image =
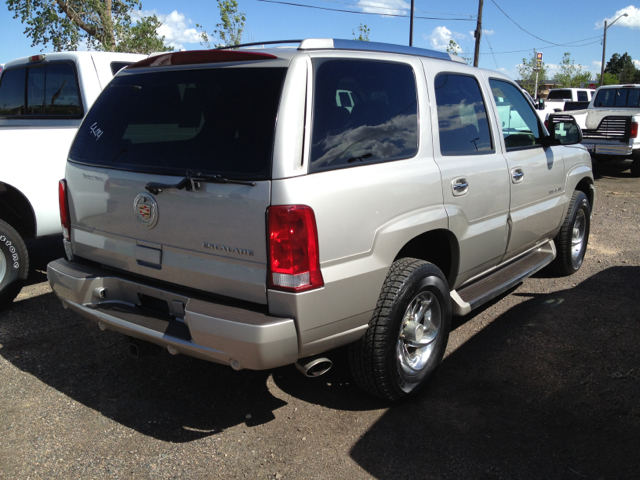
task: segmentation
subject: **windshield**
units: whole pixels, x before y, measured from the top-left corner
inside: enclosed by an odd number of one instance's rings
[[[615,89],[611,88],[601,89],[598,93],[593,105],[596,107],[617,107],[636,108],[640,107],[640,88],[619,88]]]
[[[70,160],[85,164],[128,170],[183,176],[188,169],[198,173],[248,179],[266,179],[270,177],[275,123],[286,68],[216,68],[146,73],[116,77],[99,97],[80,128],[70,152]]]

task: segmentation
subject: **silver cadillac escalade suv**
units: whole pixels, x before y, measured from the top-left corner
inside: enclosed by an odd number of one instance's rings
[[[108,329],[181,353],[243,369],[268,369],[294,363],[309,376],[326,372],[331,362],[320,354],[348,344],[350,365],[355,381],[368,392],[393,402],[418,392],[433,377],[446,349],[452,315],[464,315],[547,265],[562,276],[577,272],[584,259],[595,192],[589,154],[580,146],[581,132],[571,117],[551,116],[545,128],[518,86],[503,74],[471,67],[441,52],[383,44],[329,39],[307,39],[290,47],[178,52],[151,57],[121,71],[98,98],[82,124],[70,150],[64,179],[60,183],[60,206],[67,256],[48,265],[48,279],[65,306]]]

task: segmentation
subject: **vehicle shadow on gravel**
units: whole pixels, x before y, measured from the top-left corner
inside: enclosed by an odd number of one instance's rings
[[[163,348],[135,360],[128,354],[129,344],[124,336],[111,332],[101,332],[96,325],[70,311],[63,309],[55,295],[50,293],[15,303],[13,308],[0,314],[0,354],[15,366],[72,399],[127,427],[159,440],[180,443],[216,434],[239,424],[251,426],[268,422],[274,419],[274,412],[287,403],[269,392],[270,375],[279,371],[234,371],[230,367],[211,363],[182,355],[171,356]]]
[[[616,160],[602,163],[594,162],[592,163],[594,179],[598,180],[604,177],[619,178],[634,178],[630,171],[632,162],[631,158],[626,160]]]
[[[31,285],[47,281],[46,270],[49,262],[65,256],[62,238],[62,234],[34,239],[27,239],[25,243],[27,247],[29,255],[29,271],[27,280],[25,285]]]
[[[571,289],[548,294],[526,296],[531,298],[505,312],[446,358],[437,376],[425,392],[415,399],[390,409],[351,449],[351,457],[371,475],[378,479],[419,478],[527,479],[640,478],[640,401],[640,267],[613,267],[597,274]]]

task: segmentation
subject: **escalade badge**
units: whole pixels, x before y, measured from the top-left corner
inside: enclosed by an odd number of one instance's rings
[[[158,220],[158,207],[154,198],[150,195],[146,193],[141,193],[135,198],[133,207],[136,218],[145,228],[150,229],[154,227]]]

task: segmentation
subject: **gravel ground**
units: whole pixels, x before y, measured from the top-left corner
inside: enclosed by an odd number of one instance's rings
[[[334,369],[318,379],[305,379],[292,366],[265,372],[242,371],[160,351],[137,360],[128,356],[128,343],[118,334],[102,332],[93,324],[62,308],[45,281],[46,262],[62,255],[58,238],[30,242],[32,275],[13,308],[0,314],[0,479],[73,478],[286,478],[342,479],[346,478],[499,479],[640,479],[640,259],[640,179],[631,179],[625,165],[596,166],[598,195],[585,263],[576,276],[560,279],[550,278],[545,270],[486,307],[462,319],[455,319],[449,350],[437,377],[420,397],[393,408],[362,393],[351,382],[343,351],[334,352]]]

